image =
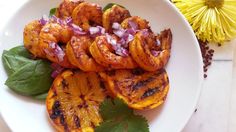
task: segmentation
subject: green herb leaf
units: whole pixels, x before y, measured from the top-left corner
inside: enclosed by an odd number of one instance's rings
[[[8,75],[10,75],[16,71],[16,70],[20,68],[26,64],[31,62],[31,60],[29,59],[31,55],[30,54],[23,46],[18,46],[14,48],[12,48],[12,49],[8,51],[4,50],[2,55],[2,59],[4,66],[5,70],[6,70]]]
[[[111,8],[113,5],[117,5],[121,7],[126,8],[124,6],[114,3],[108,3],[103,9],[103,11],[107,11],[106,10]]]
[[[30,59],[31,54],[22,46],[18,46],[18,47],[13,48],[8,51],[5,50],[2,55],[2,58],[4,67],[8,74],[8,78],[5,83],[9,88],[20,94],[30,96],[37,96],[34,98],[41,99],[46,98],[41,94],[46,94],[51,85],[53,80],[51,76],[52,69],[49,62],[45,60],[34,60]]]
[[[50,17],[54,15],[55,15],[57,8],[53,8],[51,9],[50,10],[49,15]]]
[[[45,61],[41,60],[34,60],[36,61],[31,61],[31,62],[25,65],[19,69],[9,76],[5,83],[8,87],[20,94],[25,95],[31,96],[41,94],[47,92],[51,85],[53,80],[52,79],[50,75],[51,75],[52,70],[49,63]]]
[[[34,96],[33,98],[40,100],[45,100],[48,94],[47,92],[39,95]]]
[[[149,129],[147,121],[145,118],[139,115],[135,115],[133,112],[133,110],[128,107],[122,100],[115,98],[117,99],[111,100],[108,99],[103,102],[100,107],[100,112],[104,121],[101,125],[95,128],[95,132],[149,132]]]

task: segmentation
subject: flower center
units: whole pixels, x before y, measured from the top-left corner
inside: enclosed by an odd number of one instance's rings
[[[224,0],[205,0],[205,4],[210,8],[216,8],[214,7],[218,8],[221,8],[223,5],[224,4]]]

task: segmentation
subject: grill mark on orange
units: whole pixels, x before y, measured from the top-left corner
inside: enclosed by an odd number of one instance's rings
[[[64,128],[65,132],[66,132],[70,131],[68,130],[68,126],[65,120],[64,114],[62,113],[61,112],[60,119],[60,123]]]
[[[159,87],[154,87],[156,88],[150,88],[146,91],[145,92],[141,97],[141,99],[143,99],[150,96],[154,95],[155,93],[159,91]]]
[[[50,97],[53,98],[57,96],[57,92],[55,87],[54,86],[50,89],[53,91],[53,95]]]
[[[60,103],[57,99],[57,101],[55,101],[52,107],[52,113],[50,114],[50,118],[53,119],[55,119],[61,115]]]
[[[155,80],[155,78],[154,77],[150,77],[145,80],[137,82],[132,88],[133,91],[137,90],[141,87],[144,87],[149,83]]]
[[[80,118],[79,120],[78,116],[74,115],[73,120],[74,118],[74,122],[77,128],[80,128],[81,124],[80,126]]]

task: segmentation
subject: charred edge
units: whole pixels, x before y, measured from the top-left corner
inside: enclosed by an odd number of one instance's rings
[[[80,97],[82,99],[83,103],[76,106],[80,109],[85,108],[88,108],[88,104],[85,102],[84,97],[82,94]]]
[[[55,119],[60,116],[62,112],[60,108],[60,102],[59,101],[55,101],[52,107],[52,114],[50,116],[51,119]]]
[[[65,120],[65,118],[63,114],[61,114],[60,119],[60,123],[64,128],[65,132],[68,132],[68,126]]]
[[[125,87],[120,87],[120,85],[119,81],[115,80],[114,81],[114,88],[117,93],[122,93],[122,88],[123,88]],[[130,93],[128,96],[126,95],[122,95],[126,97],[128,97],[126,98],[130,101],[131,101],[130,97]],[[126,87],[129,88],[129,86]],[[131,88],[132,88],[132,87],[131,86]]]
[[[93,123],[95,122],[91,122],[91,127],[94,128],[97,126]]]
[[[78,117],[79,116],[74,115],[74,122],[77,128],[80,128],[81,127],[80,120]]]
[[[164,72],[165,74],[165,70],[163,69],[158,70],[154,75],[157,76],[159,76],[163,74]]]
[[[141,97],[141,99],[143,99],[150,96],[154,95],[155,93],[159,91],[160,88],[159,87],[155,87],[155,88],[148,89]]]
[[[139,89],[140,87],[145,86],[149,83],[153,81],[154,80],[156,79],[152,77],[149,77],[148,79],[141,81],[140,81],[132,87],[133,92],[134,91]]]
[[[57,92],[55,87],[53,85],[52,92],[53,90],[53,94],[52,98],[57,96]]]
[[[145,71],[144,70],[140,68],[135,68],[137,69],[134,69],[131,71],[133,75],[141,75],[145,73]]]
[[[161,32],[160,37],[160,39],[161,43],[165,43],[167,44],[162,44],[162,50],[167,49],[167,50],[171,49],[172,37],[172,33],[170,29],[165,29],[165,30]]]

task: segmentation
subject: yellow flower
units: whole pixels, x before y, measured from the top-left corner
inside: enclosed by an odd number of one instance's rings
[[[227,40],[231,40],[232,38],[236,36],[236,0],[172,0],[177,7],[182,12],[189,22],[195,32],[196,36],[201,40],[205,42],[206,41],[216,43],[222,43]]]

